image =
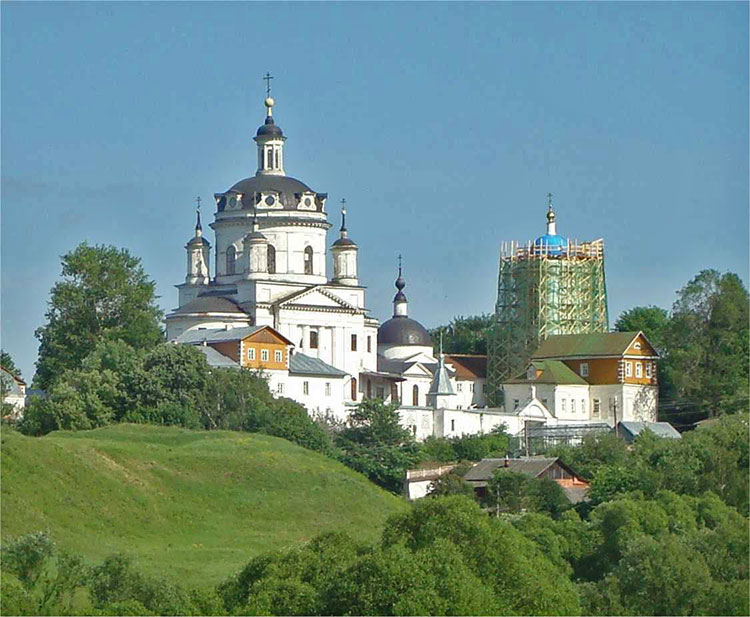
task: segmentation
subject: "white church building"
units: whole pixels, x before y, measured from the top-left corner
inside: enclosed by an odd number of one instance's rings
[[[327,194],[316,191],[298,179],[286,175],[284,151],[286,138],[273,117],[275,101],[269,96],[265,99],[266,119],[256,132],[257,168],[254,175],[239,181],[225,192],[215,193],[214,246],[204,237],[199,206],[194,236],[186,243],[187,264],[185,281],[178,285],[178,307],[166,316],[167,340],[199,346],[211,366],[256,369],[266,376],[272,393],[299,401],[312,416],[328,416],[346,422],[351,410],[366,397],[398,403],[402,423],[419,440],[488,432],[502,423],[512,435],[523,431],[527,424],[543,425],[607,420],[593,399],[587,405],[591,412],[568,419],[547,402],[546,379],[521,379],[509,384],[504,408],[487,408],[484,393],[486,378],[486,356],[435,354],[434,342],[423,325],[409,316],[400,258],[392,316],[381,325],[367,310],[365,288],[359,282],[357,244],[348,236],[344,199],[338,236],[330,245],[333,265],[332,276],[327,272],[328,230]],[[553,375],[551,360],[539,370],[539,375]],[[585,382],[560,385],[585,390]],[[587,394],[575,393],[576,398],[590,398]],[[211,277],[211,255],[216,263]]]

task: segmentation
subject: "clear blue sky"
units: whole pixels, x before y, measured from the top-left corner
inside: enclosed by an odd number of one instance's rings
[[[544,231],[546,192],[554,193],[560,234],[581,239],[604,238],[611,321],[633,305],[671,306],[675,291],[703,268],[735,271],[748,281],[748,5],[744,3],[253,4],[231,3],[2,3],[2,343],[30,379],[38,345],[32,333],[44,320],[48,291],[60,273],[59,257],[82,241],[122,245],[141,258],[157,285],[163,309],[176,307],[176,284],[184,278],[184,244],[192,233],[195,196],[210,205],[214,193],[255,172],[254,131],[263,119],[263,73],[274,74],[275,117],[287,134],[286,172],[329,194],[331,206],[346,196],[350,234],[360,245],[360,278],[368,288],[368,305],[380,320],[390,317],[397,253],[403,253],[411,315],[431,327],[457,316],[490,312],[495,302],[499,241],[532,239]]]

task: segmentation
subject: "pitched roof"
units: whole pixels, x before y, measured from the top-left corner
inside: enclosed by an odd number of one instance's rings
[[[318,375],[336,377],[342,377],[348,374],[336,368],[317,358],[314,358],[298,352],[290,355],[289,374],[310,375]]]
[[[440,360],[429,389],[428,394],[441,395],[454,395],[455,393],[449,378],[447,370],[445,367],[442,358]]]
[[[23,394],[21,387],[25,385],[24,381],[14,375],[9,371],[3,367],[0,367],[0,379],[2,380],[3,386],[6,390],[6,395],[11,395],[22,396]]]
[[[526,371],[515,378],[507,381],[507,383],[553,384],[558,385],[588,385],[588,382],[578,375],[563,362],[558,360],[533,360],[531,363],[537,370],[541,372],[536,379],[528,379]]]
[[[551,336],[541,342],[539,347],[532,355],[532,359],[556,358],[577,356],[581,357],[614,356],[624,355],[631,343],[640,333],[636,332],[607,332],[605,333],[592,333]]]
[[[651,430],[656,436],[670,438],[681,439],[681,435],[670,423],[664,422],[621,421],[618,425],[618,430],[623,431],[632,439],[637,436],[646,429]]]
[[[445,357],[446,362],[452,365],[455,372],[456,379],[463,380],[472,380],[480,378],[486,378],[487,370],[487,355],[453,354],[446,354]]]
[[[559,460],[556,458],[543,458],[538,458],[507,459],[501,458],[491,458],[483,459],[478,463],[464,476],[464,481],[485,482],[492,478],[496,470],[501,469],[505,469],[532,477],[537,477]]]
[[[224,342],[242,339],[268,326],[247,326],[249,327],[229,328],[204,328],[192,329],[182,333],[174,340],[178,343],[187,344]]]
[[[206,356],[206,360],[209,366],[219,368],[229,368],[240,369],[239,364],[230,358],[221,353],[211,346],[205,345],[197,345],[194,347]]]
[[[209,295],[202,295],[173,311],[173,315],[181,314],[202,313],[227,313],[246,314],[236,303],[224,297]]]

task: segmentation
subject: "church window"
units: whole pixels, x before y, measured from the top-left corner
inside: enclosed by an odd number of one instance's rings
[[[226,273],[229,275],[235,274],[236,256],[236,251],[235,246],[231,245],[227,248],[226,255]]]
[[[313,274],[313,251],[312,247],[308,246],[304,249],[304,274]]]
[[[309,395],[309,383],[308,381],[304,381],[303,384],[303,395]]]
[[[351,338],[351,351],[357,351],[357,335],[352,333]]]
[[[309,347],[312,349],[318,349],[318,332],[314,330],[310,331],[310,343]]]
[[[641,378],[642,376],[642,365],[640,362],[636,362],[635,365],[635,374],[637,378]]]
[[[601,402],[600,399],[593,399],[593,415],[597,417],[600,415],[601,406]]]
[[[269,244],[267,248],[267,261],[268,273],[272,274],[276,273],[276,252],[274,247]]]
[[[354,402],[355,401],[357,400],[357,380],[356,378],[352,378],[351,383],[351,398]]]
[[[372,385],[371,380],[368,379],[366,383],[366,395],[368,399],[373,397],[372,396]]]
[[[585,399],[581,399],[581,413],[586,413],[586,408]]]
[[[261,349],[261,361],[266,363],[269,359],[269,350],[267,349]]]
[[[275,168],[278,169],[280,168],[279,157],[280,153],[279,149],[275,149]]]
[[[280,363],[282,362],[283,358],[282,351],[278,350],[277,349],[274,353],[275,362]]]
[[[367,336],[367,352],[370,353],[371,351],[371,336]]]
[[[463,384],[459,382],[456,384],[457,392],[462,392],[463,386]]]
[[[248,351],[248,359],[252,361],[254,361],[256,358],[256,352],[255,348],[249,348]]]
[[[279,394],[283,394],[284,390],[284,385],[281,381],[277,386],[277,393]]]
[[[451,419],[451,432],[455,432],[455,419]]]
[[[326,382],[325,385],[325,394],[326,396],[330,396],[331,394],[331,386],[330,382]]]
[[[571,413],[575,413],[576,411],[576,403],[575,399],[571,399],[570,403],[571,403],[570,407]]]
[[[413,387],[412,405],[414,406],[418,406],[419,404],[419,390],[417,385],[415,384]]]

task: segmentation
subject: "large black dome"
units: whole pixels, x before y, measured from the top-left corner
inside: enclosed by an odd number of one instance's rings
[[[232,193],[239,193],[243,195],[242,202],[244,208],[251,208],[255,205],[254,198],[257,193],[272,192],[278,193],[284,209],[297,209],[301,193],[316,193],[311,188],[299,180],[290,176],[267,174],[259,174],[239,181],[224,194],[228,200]],[[315,200],[315,210],[321,211],[322,201],[326,196],[325,194],[316,194],[310,198]],[[222,200],[219,204],[219,211],[224,210],[225,204]]]
[[[378,330],[377,340],[378,344],[397,345],[432,346],[432,341],[428,332],[420,323],[406,316],[396,316],[383,323]]]

